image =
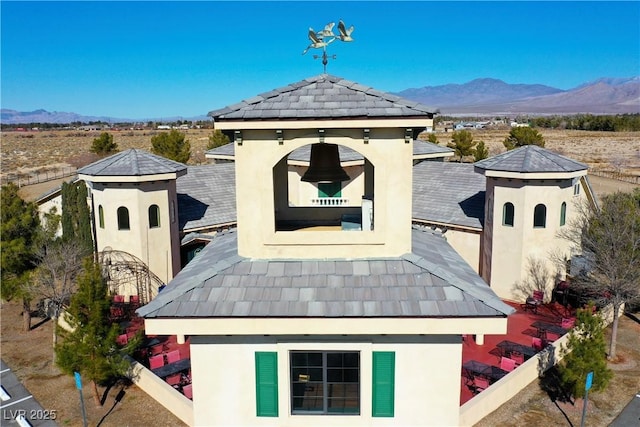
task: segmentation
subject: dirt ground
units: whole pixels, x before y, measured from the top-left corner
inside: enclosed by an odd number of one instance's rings
[[[79,394],[73,377],[64,374],[52,363],[52,322],[35,317],[32,323],[33,329],[29,332],[22,332],[21,305],[13,301],[0,304],[0,355],[24,385],[45,410],[55,410],[58,426],[83,426]],[[182,421],[136,386],[131,386],[125,389],[125,394],[120,403],[114,406],[116,396],[121,390],[120,386],[109,389],[99,388],[100,396],[105,398],[103,407],[96,407],[89,383],[84,382],[83,387],[83,396],[89,426],[140,427],[157,426],[176,427],[185,425]]]
[[[608,364],[613,371],[614,376],[606,390],[599,392],[589,392],[585,422],[586,426],[608,426],[622,410],[640,391],[640,323],[624,315],[620,320],[617,345],[617,360]],[[534,381],[509,401],[478,423],[475,427],[492,427],[496,426],[507,427],[534,426],[578,426],[581,422],[583,407],[583,399],[572,402],[553,402],[547,393],[542,390],[538,381]],[[607,330],[607,337],[610,337],[610,326]],[[636,320],[640,313],[635,313]]]

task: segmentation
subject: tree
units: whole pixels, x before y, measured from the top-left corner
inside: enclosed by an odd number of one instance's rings
[[[70,241],[75,239],[89,254],[93,249],[93,241],[91,225],[90,213],[87,201],[88,194],[86,185],[82,180],[74,183],[63,183],[61,190],[62,201],[61,205],[62,209],[61,224],[62,222],[63,239]]]
[[[1,197],[1,216],[0,231],[1,273],[0,287],[3,299],[9,300],[13,298],[21,298],[23,305],[23,329],[28,332],[31,327],[31,300],[32,296],[27,285],[29,278],[29,274],[35,267],[34,243],[40,224],[38,213],[35,204],[25,202],[18,194],[18,187],[11,182],[2,188]]]
[[[530,127],[513,127],[510,131],[509,135],[503,142],[504,146],[509,150],[527,145],[536,145],[542,147],[546,146],[543,136],[536,130]]]
[[[472,155],[474,152],[474,148],[476,144],[473,140],[473,137],[470,131],[466,130],[461,130],[452,134],[452,138],[451,143],[447,144],[447,147],[454,149],[456,155],[460,157],[460,162],[462,162],[462,157]]]
[[[474,161],[476,162],[487,158],[489,154],[488,150],[484,142],[485,141],[479,141],[475,149],[474,154]]]
[[[216,128],[209,137],[209,141],[207,147],[208,150],[230,143],[230,140],[228,136],[222,133],[222,131]]]
[[[607,367],[606,352],[606,343],[604,333],[604,322],[601,317],[593,313],[593,306],[589,306],[585,309],[578,309],[574,328],[571,330],[566,347],[562,349],[565,355],[559,367],[559,372],[564,388],[569,391],[574,397],[581,398],[585,396],[585,381],[588,373],[593,372],[592,388],[596,391],[602,390],[606,388],[612,376],[611,370]]]
[[[81,269],[82,261],[89,253],[78,240],[57,239],[46,242],[38,251],[38,266],[32,275],[31,294],[45,298],[48,303],[47,311],[53,322],[53,348],[56,349],[58,338],[58,319],[63,308],[69,304],[72,296],[76,289],[76,278]]]
[[[108,380],[126,375],[129,367],[116,343],[119,328],[118,324],[112,324],[109,320],[110,297],[107,284],[102,275],[101,267],[89,257],[84,260],[83,270],[78,279],[78,289],[71,299],[67,318],[73,331],[67,333],[62,343],[56,347],[57,364],[64,372],[70,375],[77,371],[90,381],[96,406],[101,406],[98,385],[103,384]]]
[[[181,163],[186,163],[190,157],[190,144],[188,140],[185,140],[185,134],[181,133],[174,129],[169,132],[162,132],[156,135],[151,138],[152,148],[153,153]]]
[[[572,284],[591,297],[599,305],[611,304],[613,308],[612,330],[609,349],[609,359],[616,359],[616,344],[619,314],[623,304],[631,304],[640,300],[640,190],[636,189],[633,193],[616,192],[603,197],[599,209],[582,206],[578,219],[571,223],[569,229],[561,236],[573,242],[576,247],[581,247],[583,255],[588,262],[587,268],[583,272],[572,277]]]
[[[439,144],[439,142],[437,137],[435,133],[432,132],[428,134],[428,139],[427,137],[428,142],[430,142],[434,144]]]
[[[99,137],[95,138],[92,143],[90,151],[99,155],[106,155],[114,153],[118,151],[117,148],[118,148],[117,144],[113,142],[113,135],[107,132],[102,132]]]

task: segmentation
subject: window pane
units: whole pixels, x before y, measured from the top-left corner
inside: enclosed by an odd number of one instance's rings
[[[125,207],[119,207],[117,211],[118,227],[119,230],[128,230],[130,229],[129,218],[128,209]]]
[[[542,228],[546,226],[546,206],[543,204],[539,204],[535,206],[534,211],[534,227],[538,227]]]
[[[508,202],[504,204],[503,209],[503,225],[508,226],[513,226],[514,224],[514,205]]]
[[[563,202],[561,206],[560,221],[560,226],[564,226],[566,222],[566,202]]]
[[[104,211],[102,205],[99,205],[98,211],[99,213],[99,226],[100,228],[104,228]]]
[[[149,220],[149,227],[151,228],[155,228],[160,226],[159,207],[156,205],[151,205],[149,208],[148,212]]]

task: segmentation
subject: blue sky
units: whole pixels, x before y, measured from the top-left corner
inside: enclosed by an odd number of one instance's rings
[[[327,52],[338,56],[328,64],[328,73],[393,93],[407,88],[466,82],[481,77],[499,78],[509,83],[540,83],[566,90],[601,77],[630,77],[640,75],[640,2],[439,2],[331,1],[273,2],[224,1],[168,2],[63,2],[1,1],[1,107],[25,112],[37,109],[136,119],[171,117],[193,117],[322,72],[322,61],[313,59],[314,50],[302,55],[309,42],[307,35],[309,26],[318,31],[327,23],[342,20],[349,26],[354,25],[353,43],[333,42]]]

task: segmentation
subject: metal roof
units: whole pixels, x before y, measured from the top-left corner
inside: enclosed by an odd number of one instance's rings
[[[237,252],[237,234],[233,231],[219,234],[149,303],[137,310],[138,314],[146,318],[269,317],[502,317],[513,312],[512,308],[501,301],[489,287],[455,251],[440,234],[429,230],[414,229],[412,237],[413,252],[398,258],[379,259],[291,260],[254,260],[241,257]]]
[[[418,220],[470,227],[482,229],[484,222],[484,211],[486,184],[486,179],[482,174],[475,171],[472,164],[425,161],[413,166],[413,193],[412,216],[414,220]]]
[[[115,154],[95,162],[79,169],[78,174],[94,176],[138,176],[177,173],[187,170],[187,166],[183,164],[151,153],[144,150],[134,149],[130,149]]]
[[[431,117],[434,109],[415,102],[328,74],[322,74],[266,92],[236,104],[212,111],[208,113],[215,121],[234,120],[296,119],[335,118],[363,118]]]
[[[536,145],[527,145],[486,159],[475,163],[475,167],[486,170],[497,171],[529,173],[552,173],[575,172],[588,169],[587,165],[558,154],[552,152]]]

